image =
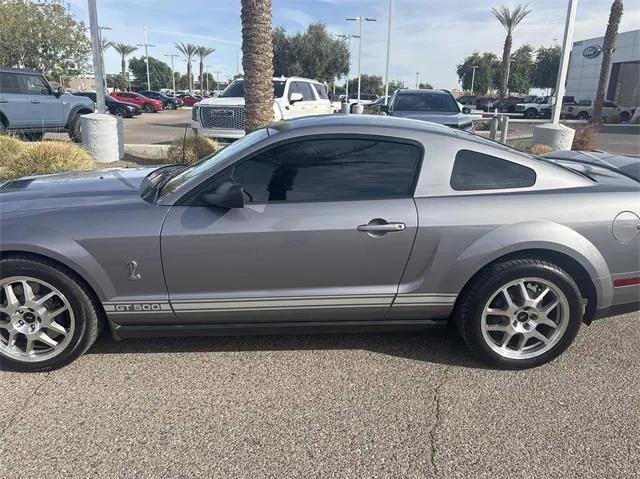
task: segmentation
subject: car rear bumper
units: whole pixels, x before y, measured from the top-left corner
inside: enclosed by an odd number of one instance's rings
[[[216,129],[204,128],[196,121],[192,121],[192,128],[197,134],[208,137],[219,138],[229,138],[236,139],[244,137],[246,133],[244,130],[226,129]]]

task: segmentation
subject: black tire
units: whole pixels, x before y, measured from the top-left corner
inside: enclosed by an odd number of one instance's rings
[[[524,114],[524,118],[529,119],[533,119],[537,118],[539,114],[537,110],[533,108],[529,108],[531,109],[527,109]]]
[[[588,120],[590,119],[590,115],[587,112],[583,111],[577,115],[577,117],[578,119],[583,120]]]
[[[525,369],[539,366],[551,361],[567,349],[575,338],[581,326],[584,311],[580,290],[569,274],[557,266],[544,260],[532,258],[524,258],[498,263],[487,267],[474,281],[461,297],[454,314],[454,319],[459,332],[468,346],[479,359],[489,365],[501,369]],[[493,295],[504,285],[512,281],[529,277],[541,278],[553,284],[563,293],[567,300],[569,316],[567,326],[559,339],[551,348],[535,357],[520,359],[507,358],[494,351],[483,337],[481,323],[484,307]]]
[[[630,121],[630,113],[628,112],[624,112],[620,113],[620,118],[621,122],[626,122]]]
[[[145,112],[150,113],[155,112],[155,110],[154,106],[150,103],[146,103],[143,108]]]
[[[26,362],[7,357],[0,351],[0,362],[4,365],[16,370],[35,372],[40,371],[47,371],[63,367],[76,359],[88,350],[97,338],[101,325],[99,307],[92,299],[92,295],[88,289],[76,275],[69,271],[62,269],[54,262],[26,257],[17,256],[1,259],[0,264],[1,278],[16,276],[29,276],[47,282],[63,293],[71,306],[75,317],[75,329],[71,340],[64,350],[57,355],[47,360],[35,362]]]
[[[116,116],[121,117],[123,118],[127,116],[127,114],[126,110],[122,107],[116,107],[113,113]]]
[[[44,134],[44,132],[40,131],[36,131],[32,132],[23,132],[21,135],[24,140],[27,141],[33,142],[42,141]]]
[[[7,133],[7,129],[4,123],[0,117],[0,135],[4,135]]]
[[[69,129],[68,134],[71,140],[76,143],[81,143],[82,141],[81,115],[76,112],[73,117],[69,124]]]

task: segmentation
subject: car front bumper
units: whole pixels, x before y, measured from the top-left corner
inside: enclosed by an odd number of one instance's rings
[[[216,129],[204,128],[196,121],[192,120],[191,125],[194,132],[198,134],[206,137],[219,138],[227,138],[236,139],[244,137],[246,134],[244,130],[226,129]]]

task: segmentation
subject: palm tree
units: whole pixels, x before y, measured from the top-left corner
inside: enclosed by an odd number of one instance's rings
[[[531,11],[527,9],[528,5],[518,5],[512,12],[508,7],[502,6],[497,9],[493,7],[492,12],[508,33],[507,34],[504,44],[502,62],[502,74],[500,92],[500,101],[505,99],[509,74],[512,44],[512,34],[515,28]]]
[[[602,64],[596,96],[592,121],[596,123],[602,122],[602,111],[607,81],[611,67],[612,55],[615,48],[619,26],[623,12],[623,0],[614,0],[611,7],[609,19],[602,47]]]
[[[191,62],[196,54],[198,47],[192,44],[185,44],[182,42],[176,42],[175,46],[183,55],[187,63],[187,74],[189,82],[189,89],[193,91],[192,65]]]
[[[274,120],[273,105],[273,85],[272,81],[273,73],[272,12],[272,0],[241,0],[242,46],[243,55],[242,62],[244,73],[245,107],[245,131],[249,132],[262,128]]]
[[[112,47],[120,54],[121,58],[121,64],[122,84],[126,85],[127,81],[126,80],[126,57],[135,51],[138,48],[129,44],[116,42],[112,44]]]
[[[204,91],[204,59],[215,51],[216,49],[202,46],[198,46],[196,52],[199,57],[199,72],[200,88],[202,94]]]

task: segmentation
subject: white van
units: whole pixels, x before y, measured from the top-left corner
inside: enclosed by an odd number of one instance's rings
[[[216,98],[205,99],[195,104],[192,111],[192,127],[195,133],[205,136],[226,139],[233,139],[240,138],[245,135],[245,117],[244,80],[236,79]],[[284,120],[315,115],[330,114],[334,111],[324,85],[317,81],[309,79],[296,77],[288,78],[273,78],[273,92],[274,96],[273,107],[275,120]]]

